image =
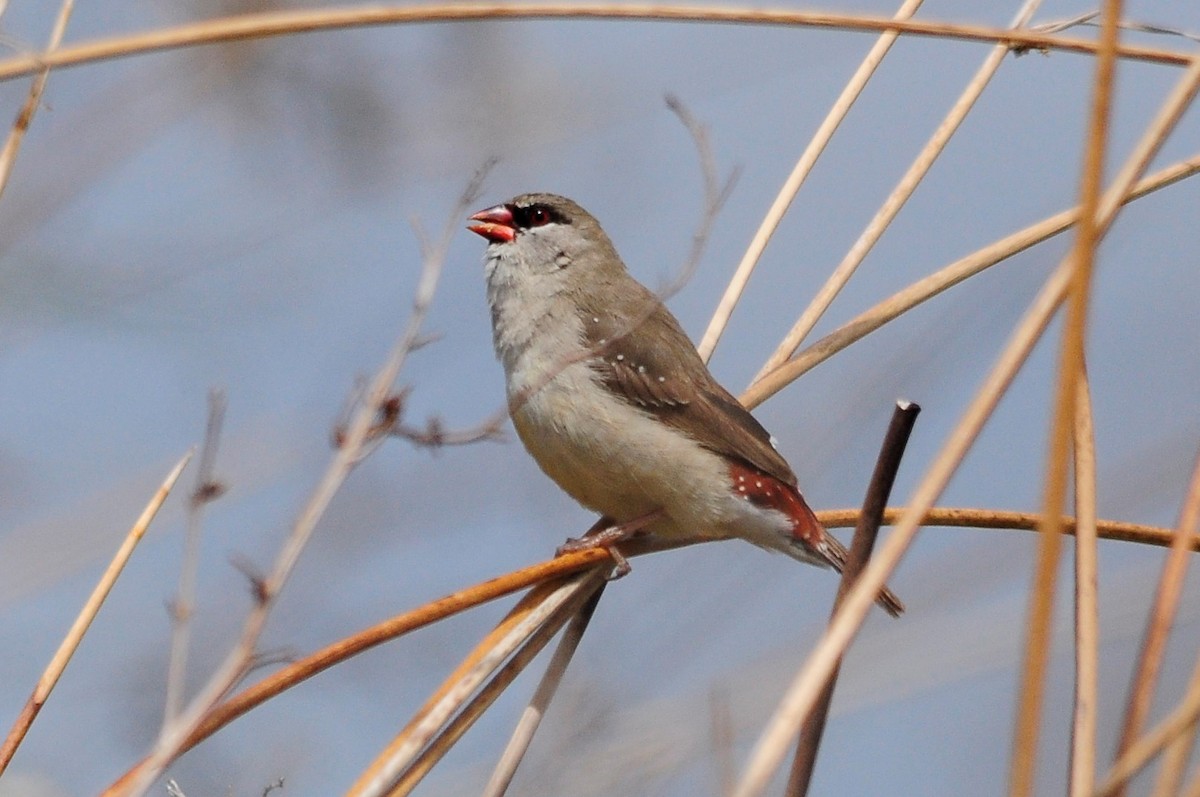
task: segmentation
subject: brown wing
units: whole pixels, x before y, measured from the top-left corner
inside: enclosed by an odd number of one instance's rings
[[[654,295],[646,290],[635,308],[624,308],[620,315],[585,314],[586,341],[598,352],[592,364],[610,390],[691,436],[708,449],[742,461],[790,485],[796,486],[796,477],[782,456],[772,447],[770,435],[744,407],[713,378],[676,320]]]

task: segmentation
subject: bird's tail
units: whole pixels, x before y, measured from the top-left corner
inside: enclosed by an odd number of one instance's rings
[[[848,551],[839,541],[826,531],[823,542],[817,547],[819,551],[833,568],[840,574],[843,570],[848,557]],[[893,617],[899,617],[903,612],[905,607],[896,594],[885,585],[876,598],[876,603]]]

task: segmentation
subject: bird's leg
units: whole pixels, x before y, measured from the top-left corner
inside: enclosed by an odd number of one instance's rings
[[[628,561],[615,546],[636,535],[662,515],[662,509],[657,509],[649,513],[619,524],[614,523],[612,518],[605,516],[600,518],[582,538],[570,538],[556,550],[556,556],[599,547],[607,550],[614,563],[614,568],[608,580],[615,580],[628,574],[632,569]]]

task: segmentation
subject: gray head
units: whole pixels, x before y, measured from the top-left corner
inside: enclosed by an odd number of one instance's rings
[[[564,284],[605,280],[606,272],[625,270],[610,240],[594,217],[571,199],[548,193],[527,193],[473,215],[468,229],[488,239],[489,280],[499,265],[496,260],[503,261],[503,268],[520,270],[521,274],[493,275],[502,279],[522,278],[526,276],[545,275]]]

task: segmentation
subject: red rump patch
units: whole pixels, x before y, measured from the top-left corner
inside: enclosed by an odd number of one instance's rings
[[[773,477],[738,462],[730,462],[729,469],[734,493],[758,507],[775,510],[785,515],[791,521],[793,537],[815,549],[819,549],[825,541],[825,530],[797,490]]]

